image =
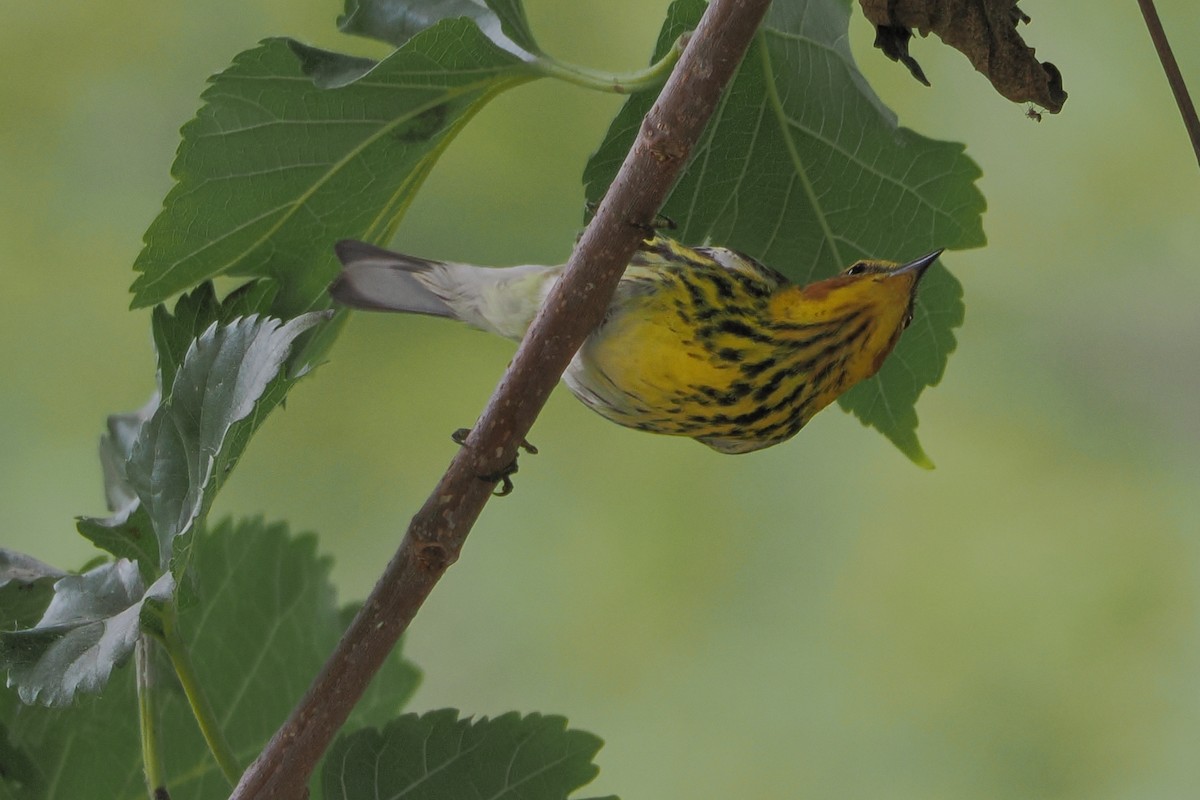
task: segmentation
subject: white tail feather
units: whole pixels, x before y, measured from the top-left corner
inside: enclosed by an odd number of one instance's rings
[[[518,340],[530,324],[560,267],[528,266],[489,268],[427,260],[390,251],[357,241],[344,240],[335,244],[335,251],[344,268],[328,290],[338,302],[357,308],[424,314],[454,318],[484,330]]]

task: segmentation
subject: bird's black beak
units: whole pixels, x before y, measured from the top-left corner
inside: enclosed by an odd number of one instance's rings
[[[922,276],[929,266],[934,263],[945,249],[941,248],[915,260],[898,267],[891,272],[890,276],[913,273],[914,277],[910,289],[909,304],[902,322],[902,328],[907,328],[912,321],[918,285]]]
[[[940,248],[915,260],[902,265],[894,269],[890,274],[894,276],[911,272],[915,274],[918,281],[928,267],[935,262],[944,250],[944,248]]]

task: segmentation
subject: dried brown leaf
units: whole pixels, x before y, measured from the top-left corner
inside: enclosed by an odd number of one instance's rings
[[[908,54],[908,43],[915,28],[923,37],[933,32],[947,44],[964,53],[978,71],[986,75],[1001,95],[1016,103],[1031,102],[1054,114],[1060,110],[1067,97],[1059,70],[1051,62],[1039,62],[1035,57],[1035,50],[1026,44],[1017,30],[1018,23],[1028,23],[1031,19],[1019,10],[1015,0],[860,0],[866,18],[875,25],[877,34],[875,45],[891,58],[905,64],[917,79],[928,85],[920,65]]]

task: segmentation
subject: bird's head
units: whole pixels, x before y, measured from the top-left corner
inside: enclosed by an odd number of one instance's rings
[[[843,338],[854,339],[860,378],[874,374],[895,345],[902,331],[911,321],[917,287],[925,272],[941,253],[940,249],[905,264],[879,260],[860,260],[836,276],[806,285],[788,287],[773,298],[773,311],[776,319],[792,327],[837,325]]]
[[[802,291],[805,297],[815,300],[824,297],[829,302],[843,306],[871,307],[883,322],[898,319],[901,330],[910,323],[918,284],[928,268],[934,263],[943,251],[940,249],[904,264],[880,260],[859,260],[837,276],[808,285]]]

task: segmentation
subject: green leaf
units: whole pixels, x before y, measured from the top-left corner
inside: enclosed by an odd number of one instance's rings
[[[145,582],[152,582],[161,573],[160,564],[159,544],[154,532],[154,528],[149,516],[136,498],[132,503],[108,518],[79,517],[75,522],[78,532],[98,547],[117,557],[136,561]]]
[[[175,538],[187,532],[206,510],[215,492],[244,448],[253,429],[282,398],[297,376],[280,372],[295,338],[329,315],[314,311],[284,323],[274,318],[244,317],[222,326],[214,321],[191,345],[177,371],[169,394],[148,422],[143,425],[127,466],[128,476],[152,522],[158,540],[161,562],[171,558]],[[245,421],[234,437],[234,424]]]
[[[0,548],[0,631],[31,627],[41,618],[54,593],[53,584],[67,573],[25,554],[5,548]]]
[[[177,302],[173,313],[169,313],[163,305],[156,306],[152,313],[152,332],[159,366],[159,386],[169,388],[173,385],[176,371],[183,360],[193,340],[200,336],[213,322],[226,326],[236,318],[267,313],[278,288],[268,281],[255,281],[245,284],[230,294],[222,301],[218,301],[212,283],[207,280],[189,293],[182,295]]]
[[[744,251],[802,283],[830,276],[860,257],[909,260],[939,247],[966,248],[984,244],[981,215],[986,203],[974,183],[981,173],[960,144],[933,140],[901,127],[858,72],[848,46],[849,5],[838,0],[799,0],[774,4],[663,211],[680,225],[675,235],[691,245],[709,242]],[[933,266],[922,285],[912,325],[878,375],[840,398],[842,406],[889,437],[913,461],[927,463],[916,435],[915,401],[924,387],[938,383],[955,342],[952,329],[962,322],[961,285],[940,265]],[[630,97],[584,172],[587,198],[598,202],[620,166],[654,97],[644,93]],[[656,46],[659,56],[697,22],[705,6],[698,0],[680,0],[672,5]]]
[[[113,668],[128,659],[140,633],[139,619],[144,602],[169,598],[174,590],[174,580],[168,573],[147,590],[137,567],[131,562],[124,559],[102,565],[83,574],[63,576],[54,585],[54,595],[37,625],[30,629],[0,632],[0,665],[9,670],[9,684],[16,687],[23,702],[28,704],[65,705],[80,691],[95,692],[103,688]]]
[[[227,273],[274,278],[280,289],[271,313],[287,317],[325,302],[324,289],[338,269],[330,246],[341,237],[386,241],[439,154],[468,119],[498,92],[538,76],[524,61],[491,42],[470,19],[447,19],[420,33],[378,64],[312,48],[288,39],[271,39],[236,57],[232,65],[213,79],[197,117],[186,125],[172,172],[177,182],[145,236],[145,245],[135,264],[134,307],[157,303],[208,278]]]
[[[317,554],[315,536],[291,536],[284,524],[265,525],[260,519],[250,519],[234,524],[227,519],[205,534],[191,555],[197,584],[184,592],[177,627],[188,647],[199,678],[235,754],[244,766],[249,763],[299,699],[340,635],[341,621],[329,575],[332,560]],[[162,739],[163,751],[172,797],[224,797],[229,791],[194,724]],[[182,704],[173,713],[188,714]]]
[[[142,775],[136,699],[131,668],[115,671],[102,694],[81,696],[70,706],[59,708],[19,708],[14,691],[0,691],[0,718],[6,722],[9,746],[20,755],[19,789],[14,787],[13,796],[25,800],[64,800],[68,798],[119,798],[123,800],[140,800],[146,797],[144,779]],[[8,785],[8,774],[0,785]]]
[[[5,724],[0,723],[0,800],[17,800],[17,798],[31,798],[44,797],[45,793],[41,791],[37,768],[32,759],[23,751],[12,743]],[[7,709],[4,698],[0,696],[0,719],[9,719],[16,709]]]
[[[144,580],[151,584],[159,574],[159,549],[149,517],[141,506],[127,473],[126,464],[144,424],[157,410],[160,400],[157,392],[144,407],[134,412],[110,415],[107,421],[108,432],[101,437],[99,450],[108,509],[114,513],[106,518],[80,517],[75,521],[78,532],[99,547],[117,557],[136,561]]]
[[[524,21],[524,26],[516,25],[517,37],[508,28],[524,20],[524,12],[519,3],[504,4],[516,7],[497,10],[494,3],[485,4],[476,0],[346,0],[344,13],[337,19],[338,28],[346,33],[375,39],[400,47],[417,34],[445,19],[464,17],[472,19],[490,39],[503,49],[521,58],[537,51],[532,36],[528,35],[528,23]],[[502,16],[505,20],[502,31]]]
[[[523,717],[514,712],[492,719],[458,719],[458,712],[448,709],[420,715],[408,714],[389,722],[382,730],[366,729],[338,738],[325,760],[322,779],[325,800],[357,800],[384,796],[409,800],[488,797],[497,800],[561,800],[599,774],[592,760],[603,743],[598,737],[584,731],[568,730],[564,717],[532,714]]]
[[[506,36],[518,46],[529,53],[536,54],[541,52],[531,29],[523,4],[520,0],[485,0],[488,6],[500,20],[503,32]]]
[[[125,465],[143,424],[152,416],[159,403],[158,392],[138,411],[110,415],[107,420],[107,433],[101,436],[99,450],[107,507],[112,512],[122,511],[136,501],[136,494],[128,480]]]
[[[336,608],[328,558],[317,555],[315,536],[291,536],[284,525],[248,520],[235,524],[226,521],[200,533],[191,563],[194,580],[183,584],[176,626],[191,651],[196,673],[241,764],[249,764],[306,689],[341,634],[346,613]],[[10,714],[12,692],[0,691],[0,717],[9,727],[9,742],[35,765],[35,786],[55,786],[55,798],[114,798],[132,800],[145,797],[132,668],[115,671],[101,697],[80,697],[75,705],[64,709],[27,708]],[[208,753],[184,697],[159,650],[155,663],[160,705],[160,737],[172,800],[214,800],[228,798],[229,788]],[[377,676],[367,695],[374,698],[365,717],[375,719],[384,713],[388,697],[402,701],[414,692],[418,671],[396,651]],[[363,721],[358,708],[350,721]],[[49,797],[45,792],[19,796]]]
[[[186,596],[177,626],[191,650],[195,667],[231,745],[242,764],[248,764],[301,697],[342,634],[347,612],[338,609],[330,577],[331,559],[318,555],[314,535],[291,536],[284,524],[265,525],[261,520],[243,520],[236,525],[226,520],[205,535],[192,556],[198,578],[190,601]],[[229,794],[219,770],[209,757],[194,725],[164,736],[164,751],[173,799],[223,797]],[[371,706],[354,712],[374,719],[389,706],[388,696],[401,703],[414,692],[420,674],[397,650],[376,677],[368,692],[374,699]],[[187,715],[186,707],[177,707],[176,712]]]
[[[293,363],[315,366],[324,362],[329,350],[333,345],[350,316],[348,308],[343,307],[334,311],[333,316],[326,322],[298,341],[299,348],[294,353],[291,359]]]
[[[268,308],[277,289],[270,281],[254,281],[244,284],[218,302],[212,283],[207,281],[179,299],[172,314],[159,304],[152,313],[152,331],[158,359],[160,391],[140,410],[108,417],[108,432],[101,438],[100,454],[109,509],[115,513],[107,518],[82,517],[77,519],[78,532],[99,547],[118,557],[137,561],[144,579],[151,583],[160,573],[162,556],[150,516],[140,501],[127,473],[127,465],[145,424],[159,411],[161,386],[172,388],[179,369],[195,340],[214,324],[228,325],[241,318]]]

